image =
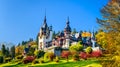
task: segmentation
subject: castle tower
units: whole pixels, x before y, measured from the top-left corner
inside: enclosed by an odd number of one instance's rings
[[[63,45],[63,48],[69,48],[70,42],[70,40],[71,28],[69,24],[69,16],[66,23],[66,26],[64,30],[64,35],[65,33],[64,37],[65,35],[65,45]]]
[[[38,35],[38,49],[40,50],[44,50],[44,48],[47,48],[49,44],[50,41],[52,41],[52,26],[50,27],[49,28],[46,21],[46,17],[45,15],[43,25],[41,26],[40,31]]]

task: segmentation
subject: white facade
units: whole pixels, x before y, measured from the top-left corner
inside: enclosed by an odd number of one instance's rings
[[[41,35],[39,36],[38,37],[38,49],[41,50],[42,50],[47,47],[49,42],[52,41],[52,31],[50,31],[48,38],[46,35],[42,35],[42,33],[38,33]]]
[[[46,16],[45,16],[43,25],[40,29],[40,31],[38,35],[38,49],[40,50],[44,50],[44,48],[48,47],[49,44],[52,40],[52,32],[53,34],[52,30],[52,26],[48,27],[46,21]]]

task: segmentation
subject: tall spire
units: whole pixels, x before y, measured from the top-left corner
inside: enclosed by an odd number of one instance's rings
[[[46,8],[45,11],[44,23],[46,23]]]
[[[68,16],[66,24],[65,31],[70,33],[71,31],[71,29],[69,23],[69,18]]]
[[[45,13],[43,25],[42,27],[46,30],[48,26],[47,27],[46,16],[46,11],[45,9]]]
[[[67,18],[67,25],[69,25],[69,15]]]

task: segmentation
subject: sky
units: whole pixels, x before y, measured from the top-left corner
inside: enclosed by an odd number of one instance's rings
[[[37,39],[35,38],[40,30],[41,25],[42,26],[45,14],[46,14],[47,22],[47,23],[50,27],[51,24],[53,27],[53,31],[60,31],[64,30],[66,24],[67,18],[68,17],[69,17],[70,25],[73,30],[75,27],[78,32],[81,30],[85,31],[91,31],[99,29],[99,25],[96,22],[96,18],[99,17],[97,18],[101,17],[100,9],[107,4],[108,0],[0,0],[0,42],[11,42],[15,44],[17,44],[23,41],[29,40],[29,38]]]

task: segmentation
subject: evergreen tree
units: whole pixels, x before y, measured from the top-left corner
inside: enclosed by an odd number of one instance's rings
[[[72,32],[72,34],[78,33],[77,32],[75,28],[74,28]]]
[[[56,37],[56,34],[54,30],[52,37],[52,39]]]
[[[36,37],[36,43],[38,46],[38,34]]]
[[[15,46],[12,46],[10,51],[11,53],[12,60],[14,57],[15,59]]]
[[[5,54],[6,52],[6,57],[9,57],[10,55],[9,47],[7,47],[6,51]]]
[[[6,49],[4,44],[2,44],[2,49],[1,47],[2,52],[2,56],[3,54],[5,57],[6,52]]]

